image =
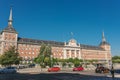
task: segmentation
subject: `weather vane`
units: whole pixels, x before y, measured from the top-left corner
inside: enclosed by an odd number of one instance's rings
[[[73,38],[73,32],[71,32],[71,38]]]

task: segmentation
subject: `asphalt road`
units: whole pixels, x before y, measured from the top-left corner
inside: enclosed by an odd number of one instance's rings
[[[50,72],[36,73],[23,73],[9,74],[0,74],[0,80],[120,80],[120,78],[116,78],[112,79],[111,77],[106,77],[106,75],[104,74],[97,74],[93,72],[67,72],[63,71],[65,72]]]

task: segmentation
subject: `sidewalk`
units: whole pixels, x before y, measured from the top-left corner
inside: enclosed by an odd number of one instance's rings
[[[40,69],[42,68],[26,68],[24,69],[20,69],[16,71],[19,73],[30,73],[35,72],[33,73],[38,73],[42,71],[42,72],[46,72],[48,70],[45,68]]]
[[[116,73],[114,75],[115,78],[120,78],[120,74]],[[105,76],[109,77],[113,77],[112,76],[111,74],[109,74]]]

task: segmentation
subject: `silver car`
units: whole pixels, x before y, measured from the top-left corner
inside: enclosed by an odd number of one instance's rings
[[[16,67],[5,67],[7,68],[0,69],[0,73],[16,73],[17,71],[16,72]]]

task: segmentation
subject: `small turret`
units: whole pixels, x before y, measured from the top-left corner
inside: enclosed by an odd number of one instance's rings
[[[102,41],[99,46],[104,49],[106,50],[110,50],[110,45],[106,40],[104,34],[104,32],[102,32]]]

